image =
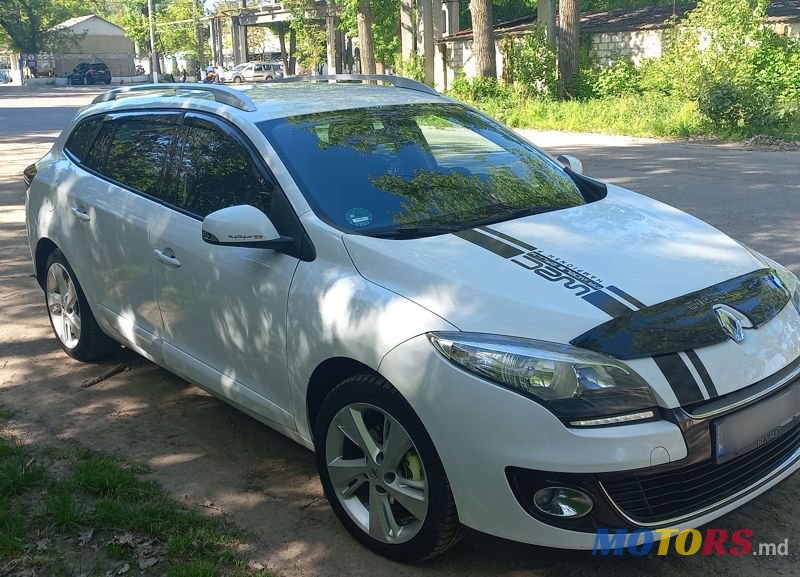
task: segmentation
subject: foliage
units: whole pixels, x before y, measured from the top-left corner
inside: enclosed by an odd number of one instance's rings
[[[611,66],[598,68],[593,78],[592,89],[594,96],[601,98],[605,98],[624,95],[632,95],[641,93],[641,74],[639,70],[630,59],[624,58],[618,58]]]
[[[641,85],[644,90],[654,90],[697,102],[701,112],[721,130],[744,134],[779,132],[796,124],[800,95],[800,40],[781,37],[767,24],[766,13],[769,0],[727,0],[723,2],[700,0],[696,8],[682,21],[669,28],[665,34],[665,50],[662,58],[643,67]]]
[[[196,26],[203,13],[203,5],[201,0],[154,0],[156,31],[156,49],[163,54],[185,53],[189,58],[197,58]],[[147,0],[122,0],[122,11],[111,18],[126,31],[126,35],[135,43],[147,50],[150,44],[149,25],[147,15]]]
[[[505,38],[506,44],[504,58],[504,74],[508,82],[515,82],[520,84],[532,94],[542,97],[550,97],[555,96],[557,88],[556,69],[556,53],[549,48],[543,28],[537,28],[534,32],[519,38]]]
[[[401,75],[424,83],[425,78],[424,61],[424,56],[414,51],[412,51],[408,59],[403,60],[398,52],[395,56],[395,72]]]
[[[300,68],[316,70],[320,63],[326,60],[327,34],[324,21],[313,18],[314,4],[313,0],[285,0],[282,5],[291,12],[292,18],[289,24],[291,29],[296,32],[297,50],[297,61]]]
[[[76,35],[70,31],[62,29],[52,29],[55,25],[77,14],[75,11],[58,0],[1,0],[0,5],[0,44],[4,44],[17,51],[25,53],[38,53],[56,49],[65,45],[73,44],[80,40],[80,36]]]
[[[374,47],[376,61],[386,63],[393,63],[400,49],[399,38],[397,32],[400,9],[400,0],[371,0],[370,5],[373,19],[372,23]],[[340,23],[339,28],[353,36],[357,36],[358,31],[357,24],[357,17],[359,0],[343,0],[343,9],[340,15]]]

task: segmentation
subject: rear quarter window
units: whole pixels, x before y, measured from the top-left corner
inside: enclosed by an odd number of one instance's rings
[[[65,145],[65,149],[80,162],[86,160],[89,151],[102,124],[102,116],[96,116],[84,120],[79,123],[70,135]]]

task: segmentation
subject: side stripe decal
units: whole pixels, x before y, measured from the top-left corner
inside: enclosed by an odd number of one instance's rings
[[[614,318],[619,317],[634,310],[614,298],[604,292],[600,291],[596,291],[585,295],[582,298],[605,312],[605,313]]]
[[[515,244],[530,251],[535,251],[536,247],[517,239],[499,231],[488,226],[481,226],[480,229],[488,232],[493,235]]]
[[[647,308],[642,302],[615,286],[611,285],[605,288],[609,291],[613,293],[640,309]]]
[[[686,354],[700,377],[708,393],[711,398],[719,396],[719,394],[706,368],[697,354],[694,350],[688,350]]]
[[[671,353],[669,354],[654,356],[653,359],[667,380],[681,406],[704,400],[703,395],[697,383],[683,360],[677,353]]]
[[[521,255],[524,251],[516,248],[505,243],[473,230],[464,230],[453,234],[465,240],[492,252],[504,258],[512,258]]]

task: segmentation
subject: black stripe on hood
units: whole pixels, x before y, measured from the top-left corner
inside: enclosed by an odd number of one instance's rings
[[[570,342],[575,346],[607,354],[625,360],[662,355],[700,348],[723,342],[729,338],[717,318],[712,306],[718,304],[724,304],[738,311],[750,320],[753,328],[758,328],[776,316],[789,301],[790,295],[771,269],[761,269],[686,295],[619,316],[584,333]]]

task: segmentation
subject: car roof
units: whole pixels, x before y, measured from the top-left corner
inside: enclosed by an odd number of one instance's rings
[[[450,99],[434,93],[428,93],[418,90],[371,84],[356,84],[308,82],[282,83],[277,81],[257,84],[236,86],[252,101],[255,110],[241,110],[231,105],[218,102],[202,94],[204,84],[192,85],[191,90],[197,90],[197,96],[175,96],[169,84],[164,84],[164,93],[159,94],[156,87],[152,92],[121,94],[116,99],[88,106],[80,116],[103,112],[118,112],[151,108],[171,108],[215,112],[227,117],[234,117],[241,121],[255,123],[275,119],[331,111],[381,106],[428,103],[453,103]]]

